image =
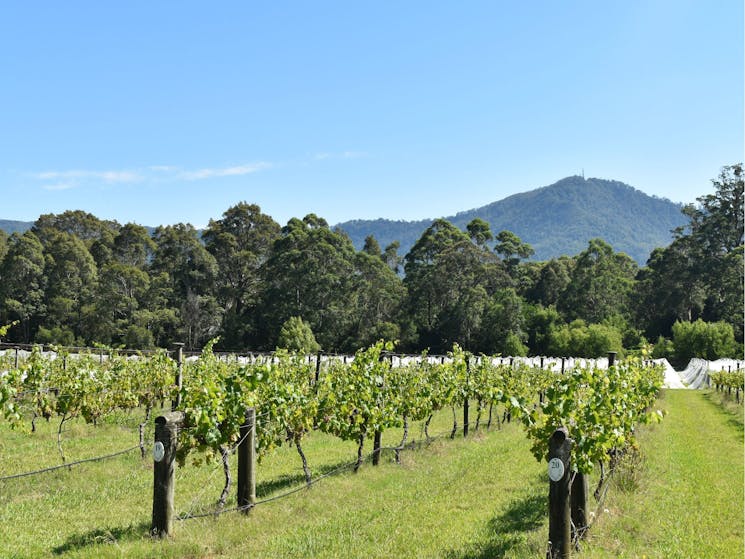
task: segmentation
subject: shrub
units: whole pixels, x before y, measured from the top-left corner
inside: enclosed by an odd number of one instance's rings
[[[317,342],[309,324],[303,321],[301,317],[290,317],[282,326],[278,338],[277,347],[291,351],[302,353],[315,353],[321,348]]]
[[[736,358],[738,349],[734,336],[734,331],[732,325],[724,322],[707,323],[700,319],[693,322],[676,322],[672,327],[674,351],[675,358],[682,363],[696,357],[711,360],[728,357]]]

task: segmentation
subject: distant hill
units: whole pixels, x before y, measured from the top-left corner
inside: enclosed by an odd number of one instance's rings
[[[532,245],[535,251],[534,260],[545,260],[563,255],[575,255],[585,249],[590,239],[598,237],[611,244],[615,250],[625,252],[643,266],[654,248],[668,246],[672,240],[671,230],[688,222],[681,212],[681,205],[668,200],[650,196],[622,182],[576,176],[571,176],[545,187],[514,195],[479,208],[460,212],[445,218],[462,229],[473,219],[478,217],[489,223],[495,236],[500,230],[510,230]],[[395,221],[381,218],[373,220],[352,220],[335,225],[348,233],[358,251],[363,247],[365,238],[372,233],[383,248],[397,239],[400,243],[399,255],[405,255],[433,220]],[[0,228],[8,233],[26,231],[34,222],[0,220]]]
[[[32,228],[35,222],[34,221],[26,222],[22,221],[6,220],[0,219],[0,229],[9,235],[16,232],[19,233],[23,233]],[[156,228],[154,227],[145,226],[145,228],[151,236],[152,236]]]
[[[31,228],[34,222],[28,222],[9,220],[4,220],[0,219],[0,230],[5,231],[9,235],[16,232],[18,233],[22,233]]]
[[[571,176],[545,187],[514,195],[479,208],[461,212],[445,218],[462,229],[474,218],[480,218],[489,223],[495,236],[501,230],[511,230],[524,241],[530,243],[535,251],[534,260],[545,260],[563,255],[573,256],[585,249],[590,239],[598,237],[611,244],[616,251],[624,252],[644,266],[653,248],[668,246],[672,240],[671,230],[688,222],[680,211],[682,206],[665,199],[650,196],[622,182],[576,176]],[[377,219],[348,221],[336,225],[348,234],[359,250],[364,244],[364,238],[373,234],[382,248],[397,240],[401,243],[399,254],[404,256],[433,220],[399,221]]]

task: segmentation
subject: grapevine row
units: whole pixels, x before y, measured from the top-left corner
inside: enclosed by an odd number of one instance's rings
[[[595,464],[601,464],[633,442],[636,424],[659,416],[648,411],[662,384],[662,369],[645,367],[638,361],[628,360],[606,370],[590,367],[575,367],[562,374],[521,364],[505,365],[498,358],[472,356],[455,345],[446,360],[437,361],[423,356],[394,367],[389,357],[394,345],[382,341],[358,352],[350,363],[330,360],[321,374],[307,357],[278,350],[274,359],[249,363],[221,360],[212,351],[212,342],[205,347],[200,357],[184,365],[179,407],[186,415],[186,428],[180,431],[178,458],[182,464],[192,454],[195,460],[222,460],[227,477],[221,505],[230,488],[228,458],[238,442],[247,407],[258,409],[258,455],[260,460],[281,444],[290,443],[297,449],[308,484],[312,473],[303,451],[303,437],[315,429],[358,444],[356,468],[361,464],[365,442],[373,437],[378,443],[384,430],[402,426],[404,434],[398,448],[405,446],[409,422],[425,421],[425,433],[432,415],[440,410],[453,408],[453,436],[458,428],[455,409],[474,402],[477,428],[488,411],[490,424],[494,407],[501,405],[506,418],[514,414],[524,423],[537,460],[546,459],[546,441],[554,429],[563,424],[570,427],[574,436],[573,463],[578,472],[588,473]],[[163,352],[135,360],[114,354],[104,362],[92,355],[77,359],[45,358],[36,350],[16,368],[0,362],[0,403],[4,417],[16,426],[30,417],[32,429],[35,419],[57,417],[61,425],[77,416],[92,424],[116,410],[144,409],[146,419],[155,405],[176,398],[176,363]]]

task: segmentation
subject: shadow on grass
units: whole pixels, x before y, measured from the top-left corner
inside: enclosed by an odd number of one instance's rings
[[[115,544],[124,540],[131,541],[142,539],[149,534],[150,527],[150,523],[141,523],[123,527],[96,529],[83,534],[75,535],[70,536],[65,543],[53,549],[54,555],[60,555],[87,547],[103,544]]]
[[[547,516],[547,494],[535,492],[518,500],[511,502],[503,513],[491,519],[488,524],[488,537],[481,541],[473,542],[465,549],[451,551],[445,556],[449,559],[496,559],[505,557],[508,552],[519,547],[524,548],[529,545],[527,535],[542,526]]]
[[[745,432],[745,426],[742,414],[742,405],[735,402],[734,395],[730,396],[722,392],[718,392],[711,390],[704,392],[704,399],[715,407],[722,415],[726,416],[728,424],[736,430],[741,440]]]
[[[256,489],[257,499],[266,498],[279,491],[293,489],[297,487],[305,485],[305,477],[302,470],[294,474],[286,474],[270,479],[257,482]],[[354,462],[350,460],[348,461],[341,461],[334,464],[325,464],[312,469],[312,479],[317,480],[320,476],[334,475],[334,473],[341,473],[352,470]]]

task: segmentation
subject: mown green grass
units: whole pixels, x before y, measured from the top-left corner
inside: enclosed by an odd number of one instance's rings
[[[643,429],[640,437],[642,459],[634,490],[616,490],[609,499],[608,510],[593,528],[588,547],[580,557],[687,559],[694,558],[743,558],[743,517],[744,495],[743,424],[742,407],[723,407],[713,392],[667,390],[660,402],[668,414],[663,423]]]
[[[90,463],[28,478],[0,482],[0,522],[6,533],[0,542],[1,557],[295,557],[384,557],[395,555],[410,557],[472,557],[483,546],[534,554],[544,538],[545,496],[544,468],[533,459],[521,427],[513,424],[486,434],[484,428],[464,441],[460,432],[453,441],[445,435],[425,445],[421,424],[414,424],[409,437],[421,443],[402,454],[403,464],[395,464],[392,451],[385,452],[380,467],[372,467],[368,460],[356,475],[348,466],[307,490],[258,506],[247,516],[236,513],[177,522],[175,537],[161,543],[148,538],[152,501],[152,461],[149,457],[142,461],[138,451],[103,462]],[[0,476],[60,464],[56,443],[56,423],[39,422],[37,433],[17,432],[1,427],[2,453]],[[136,416],[94,428],[78,422],[70,423],[63,438],[68,461],[114,452],[137,443]],[[177,513],[213,511],[224,480],[220,464],[187,465],[177,471],[176,502]],[[304,483],[296,449],[283,447],[259,464],[256,490],[259,500],[286,492]],[[353,463],[357,446],[316,432],[308,436],[304,449],[315,474],[322,474]],[[448,410],[437,416],[429,432],[441,435],[449,432],[453,416]],[[396,445],[402,436],[398,429],[384,433],[384,445]],[[501,517],[510,520],[500,532],[492,532],[488,525]],[[529,512],[530,521],[514,521],[515,511]],[[227,507],[236,505],[234,488]]]
[[[348,558],[407,557],[462,559],[545,557],[547,533],[547,467],[533,459],[523,429],[514,424],[487,433],[484,428],[464,441],[461,430],[453,441],[445,436],[402,453],[403,464],[395,464],[392,451],[385,452],[380,467],[366,462],[356,475],[347,467],[309,488],[256,507],[248,516],[234,513],[177,522],[174,536],[165,542],[148,538],[152,503],[152,459],[141,460],[138,451],[103,462],[0,483],[0,557],[331,557]],[[618,477],[619,483],[609,493],[580,557],[742,557],[743,456],[742,423],[702,392],[668,391],[661,402],[670,413],[661,425],[643,428],[640,438],[643,462],[636,473]],[[0,425],[0,476],[60,463],[55,424],[41,422],[37,434],[11,431]],[[68,461],[111,452],[137,444],[136,425],[140,418],[135,414],[93,428],[76,421],[65,435],[65,451]],[[212,511],[224,483],[220,464],[187,465],[177,471],[176,504],[177,513]],[[283,447],[258,465],[257,493],[260,500],[303,486],[301,463],[294,448]],[[312,432],[304,447],[315,476],[354,462],[356,445]],[[430,432],[444,435],[453,423],[448,410],[437,417]],[[383,445],[396,445],[400,431],[385,432]],[[421,424],[412,425],[411,437],[422,443]],[[227,506],[236,506],[234,488]],[[146,441],[153,441],[151,426]]]

